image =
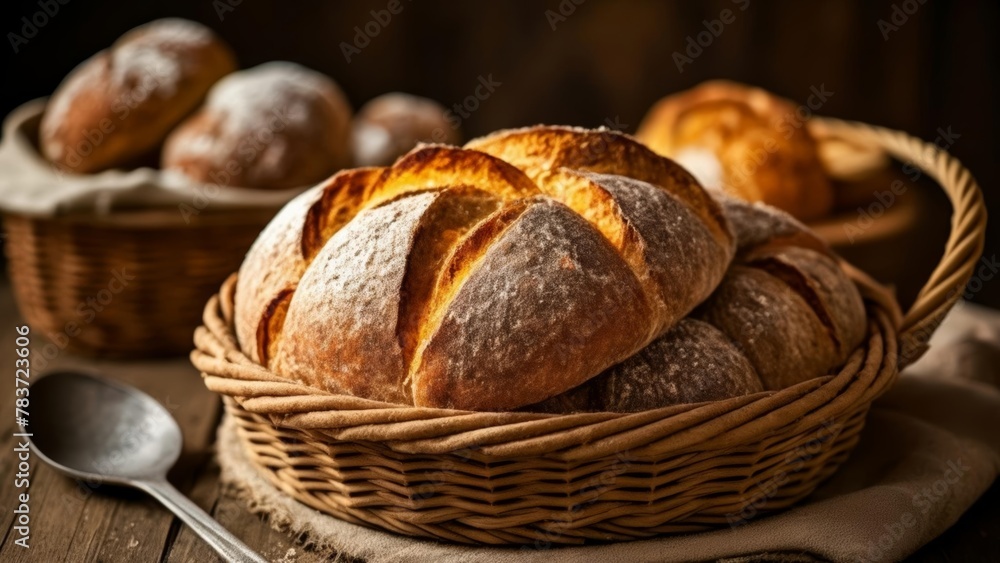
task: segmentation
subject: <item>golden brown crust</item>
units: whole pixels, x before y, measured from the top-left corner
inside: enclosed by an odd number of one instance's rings
[[[295,198],[284,207],[260,234],[248,252],[241,267],[236,290],[235,324],[238,340],[243,351],[256,361],[264,363],[267,358],[260,353],[276,343],[278,336],[275,331],[280,329],[279,319],[273,319],[265,313],[280,294],[294,289],[309,263],[330,237],[362,209],[375,181],[381,176],[382,169],[369,168],[343,171]]]
[[[213,87],[204,106],[172,132],[164,146],[162,165],[164,169],[177,171],[198,182],[261,189],[284,189],[306,186],[317,182],[350,164],[349,143],[350,107],[339,87],[328,77],[292,63],[272,62],[229,75]]]
[[[198,23],[171,18],[149,22],[125,34],[108,49],[98,53],[75,68],[58,87],[50,100],[40,126],[40,144],[43,154],[65,172],[88,173],[134,164],[162,143],[170,130],[198,105],[215,82],[236,68],[235,60],[229,48],[212,31]]]
[[[412,376],[415,405],[483,410],[508,410],[565,391],[634,353],[649,341],[651,315],[640,285],[619,255],[595,229],[565,206],[545,197],[532,200],[526,209],[490,244],[474,269],[468,272],[448,303],[440,323],[419,349]]]
[[[694,315],[719,329],[730,338],[750,361],[766,389],[777,390],[824,374],[837,365],[838,353],[826,327],[808,302],[785,282],[763,270],[744,266],[734,266],[713,295]]]
[[[625,176],[646,182],[663,188],[688,205],[700,217],[722,247],[732,245],[732,237],[725,219],[719,206],[687,171],[673,161],[658,155],[626,134],[606,129],[592,130],[560,126],[537,126],[526,128],[500,131],[468,142],[466,147],[491,154],[520,168],[548,194],[558,198],[560,189],[558,183],[560,168]]]
[[[833,365],[838,365],[846,361],[847,357],[863,341],[866,317],[863,301],[855,285],[832,258],[804,248],[790,247],[759,254],[749,265],[764,270],[781,279],[800,294],[811,306],[826,327],[838,354]]]
[[[708,297],[724,276],[733,255],[732,247],[719,245],[699,216],[689,207],[670,193],[649,183],[618,175],[565,171],[565,175],[583,180],[576,189],[565,190],[567,204],[599,229],[626,260],[646,290],[648,300],[659,313],[654,336],[661,334]],[[600,197],[578,197],[596,193]]]
[[[664,335],[636,354],[574,389],[540,403],[522,409],[528,411],[566,413],[577,412],[636,412],[680,404],[720,400],[763,391],[763,386],[750,362],[722,332],[707,323],[693,319],[684,319]]]
[[[693,170],[708,187],[722,189],[749,201],[763,201],[787,211],[804,220],[820,217],[829,212],[833,203],[833,190],[819,159],[815,140],[796,114],[796,104],[763,90],[728,81],[708,81],[690,90],[664,97],[650,109],[639,128],[636,136],[656,152],[676,159]]]
[[[397,403],[408,403],[411,399],[403,384],[406,374],[406,364],[396,330],[401,306],[401,290],[406,272],[407,259],[423,216],[439,196],[441,192],[421,192],[385,205],[363,211],[332,237],[312,261],[299,282],[288,308],[277,352],[269,367],[278,373],[323,389],[341,390],[357,396]]]
[[[374,190],[373,204],[391,199],[402,193],[422,189],[461,185],[480,186],[505,199],[512,199],[530,197],[540,193],[538,187],[522,172],[507,162],[483,152],[444,145],[420,145],[401,158],[391,168],[386,168]]]

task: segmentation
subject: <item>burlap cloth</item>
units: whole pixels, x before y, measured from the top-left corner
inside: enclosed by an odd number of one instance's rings
[[[574,547],[477,548],[415,539],[342,522],[292,500],[259,476],[242,451],[232,421],[225,419],[218,434],[218,456],[226,491],[245,500],[254,512],[267,515],[273,528],[291,533],[322,555],[345,555],[377,563],[413,561],[471,562],[674,561],[732,560],[737,561],[897,561],[945,531],[991,486],[1000,469],[1000,313],[970,305],[958,305],[933,338],[931,352],[905,372],[895,387],[874,405],[856,451],[838,473],[800,505],[781,514],[757,518],[742,526],[697,534],[615,544]]]
[[[227,185],[224,181],[214,184],[198,184],[176,173],[145,167],[126,171],[110,170],[93,174],[76,174],[70,169],[61,169],[44,159],[37,149],[37,130],[47,102],[44,98],[29,102],[12,111],[3,121],[3,140],[0,144],[0,211],[38,217],[47,217],[71,213],[106,214],[123,209],[175,208],[183,205],[199,211],[210,205],[214,210],[257,208],[277,209],[306,188],[287,190],[256,190]],[[77,148],[86,153],[89,147],[82,145]]]

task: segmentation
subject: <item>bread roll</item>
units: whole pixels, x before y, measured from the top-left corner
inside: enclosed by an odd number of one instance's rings
[[[838,265],[835,258],[816,237],[791,218],[766,207],[729,200],[722,206],[728,212],[737,240],[740,256],[714,294],[696,311],[695,316],[717,327],[735,343],[749,359],[767,389],[780,389],[825,374],[843,363],[864,338],[866,323],[864,304],[856,287]]]
[[[764,90],[726,81],[709,81],[689,90],[663,98],[652,107],[640,125],[636,136],[656,152],[675,159],[690,170],[708,188],[720,189],[749,201],[761,201],[782,209],[803,220],[815,219],[829,213],[833,203],[833,189],[820,162],[815,141],[797,113],[797,106]]]
[[[236,294],[236,329],[243,350],[278,373],[327,390],[403,404],[475,410],[510,410],[562,393],[634,354],[673,326],[709,294],[723,276],[734,251],[732,234],[719,206],[685,171],[620,133],[542,126],[495,135],[469,144],[485,150],[423,145],[355,190],[322,188],[290,205],[263,233],[244,261]],[[281,250],[305,242],[320,251]],[[352,194],[335,206],[321,203],[346,192]],[[280,272],[264,278],[268,267]]]
[[[349,136],[351,109],[339,87],[328,77],[296,64],[287,62],[271,62],[230,75],[213,87],[204,106],[172,132],[163,148],[163,169],[177,171],[198,182],[245,188],[282,189],[307,186],[322,180],[350,163]]]
[[[395,92],[378,96],[362,106],[354,120],[352,128],[352,146],[355,166],[387,166],[412,149],[419,143],[432,143],[455,144],[460,143],[460,133],[457,121],[449,119],[447,109],[431,99]]]
[[[684,319],[664,335],[633,356],[574,389],[538,404],[525,407],[528,411],[561,413],[584,412],[637,412],[677,404],[707,402],[755,393],[763,390],[762,384],[755,370],[746,357],[722,332],[707,323],[693,319]]]
[[[108,49],[98,53],[75,68],[56,89],[41,120],[39,139],[43,155],[65,172],[90,173],[131,164],[160,145],[169,131],[196,107],[216,81],[236,68],[235,60],[229,48],[209,29],[197,23],[179,19],[162,19],[140,26],[125,34]]]

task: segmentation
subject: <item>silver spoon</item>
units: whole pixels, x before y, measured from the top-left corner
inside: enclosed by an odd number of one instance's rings
[[[228,531],[170,484],[165,477],[178,458],[182,447],[182,434],[175,420],[156,400],[130,386],[79,372],[61,371],[37,379],[30,386],[31,411],[34,415],[29,429],[31,446],[37,455],[60,472],[78,480],[139,488],[157,499],[199,535],[227,561],[262,562],[266,561]]]

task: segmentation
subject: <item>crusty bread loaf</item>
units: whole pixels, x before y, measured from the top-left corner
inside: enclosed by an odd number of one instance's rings
[[[829,213],[833,203],[833,190],[818,157],[816,143],[797,112],[797,106],[764,90],[728,81],[708,81],[690,90],[663,98],[652,107],[640,125],[637,137],[655,151],[672,158],[691,170],[706,187],[721,189],[749,201],[762,201],[782,209],[804,220],[817,218]]]
[[[723,276],[734,252],[734,240],[720,206],[685,171],[625,135],[610,131],[538,126],[473,141],[468,148],[421,146],[390,168],[356,177],[347,171],[290,204],[262,234],[244,261],[236,294],[236,330],[244,352],[277,372],[327,390],[404,404],[476,410],[509,410],[563,393],[634,354],[677,323],[711,293]]]
[[[362,106],[354,119],[352,129],[352,147],[355,166],[387,166],[412,149],[419,143],[459,144],[460,140],[459,121],[454,117],[450,118],[447,110],[435,101],[426,98],[398,92],[393,92],[376,97]]]
[[[56,89],[41,120],[39,139],[43,154],[65,172],[90,173],[131,164],[159,146],[172,128],[196,107],[216,81],[236,68],[234,57],[227,46],[209,29],[195,22],[171,18],[151,22],[126,33],[108,49],[98,53],[75,68]]]
[[[296,64],[287,62],[271,62],[229,75],[213,87],[204,106],[170,134],[164,146],[162,166],[165,170],[175,170],[198,182],[261,189],[282,189],[308,186],[324,179],[350,163],[349,136],[351,109],[339,87],[328,77]]]

